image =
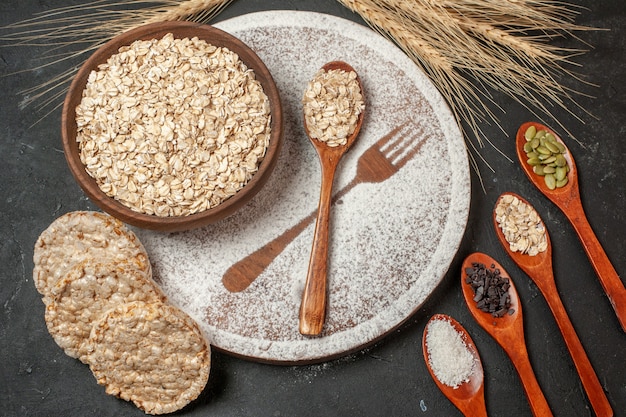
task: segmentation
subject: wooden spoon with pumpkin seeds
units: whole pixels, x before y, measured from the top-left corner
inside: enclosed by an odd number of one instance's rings
[[[521,125],[516,136],[516,148],[519,161],[523,170],[532,183],[565,214],[579,237],[584,248],[621,325],[622,329],[626,332],[626,289],[591,227],[584,212],[579,191],[577,169],[573,157],[559,136],[551,129],[539,123],[533,122],[528,122]],[[529,139],[533,132],[543,131],[552,135],[564,150],[561,154],[570,170],[566,174],[566,181],[560,187],[554,186],[544,179],[545,177],[536,173],[529,161],[527,152]]]

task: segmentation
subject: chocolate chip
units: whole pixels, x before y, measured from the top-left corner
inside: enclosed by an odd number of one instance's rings
[[[501,276],[501,272],[493,263],[489,269],[483,263],[472,263],[472,266],[465,269],[466,276],[465,282],[471,286],[474,292],[474,301],[480,310],[491,314],[495,317],[501,317],[506,314],[513,314],[514,310],[510,309],[510,296],[508,293],[510,286],[509,278]]]

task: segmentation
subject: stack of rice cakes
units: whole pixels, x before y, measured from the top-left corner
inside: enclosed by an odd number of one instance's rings
[[[78,211],[68,213],[55,220],[40,236],[35,244],[33,279],[46,307],[45,318],[47,328],[57,344],[70,356],[78,359],[89,366],[99,384],[104,385],[107,393],[132,402],[148,414],[162,414],[177,411],[198,397],[207,383],[210,369],[210,348],[197,325],[186,313],[167,303],[166,297],[153,279],[148,255],[136,235],[117,219],[99,212]]]

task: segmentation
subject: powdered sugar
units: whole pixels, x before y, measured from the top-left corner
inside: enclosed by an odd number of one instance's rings
[[[241,16],[215,25],[237,36],[254,49],[269,68],[280,90],[285,120],[285,143],[276,168],[266,186],[241,210],[225,220],[199,230],[170,234],[144,230],[136,231],[149,253],[156,279],[171,300],[197,320],[215,348],[262,361],[293,363],[323,360],[354,351],[390,332],[415,311],[441,280],[455,254],[466,225],[470,193],[469,167],[462,137],[447,105],[423,73],[397,48],[368,28],[339,18],[310,12],[274,11]],[[310,253],[314,223],[310,224],[274,261],[252,285],[241,293],[229,293],[220,280],[227,268],[284,232],[316,210],[320,183],[319,161],[303,130],[300,99],[309,77],[326,62],[339,59],[351,64],[362,79],[368,109],[359,138],[340,165],[333,189],[339,191],[355,177],[358,158],[383,135],[408,121],[412,123],[402,134],[416,136],[422,143],[420,151],[399,172],[380,184],[359,184],[333,206],[330,252],[328,314],[321,338],[302,337],[298,331],[298,311]],[[457,167],[448,173],[442,166]]]

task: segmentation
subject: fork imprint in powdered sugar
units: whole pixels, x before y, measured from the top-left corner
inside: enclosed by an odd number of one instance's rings
[[[357,162],[356,174],[352,181],[336,193],[332,200],[333,205],[357,185],[363,183],[380,183],[388,179],[396,173],[419,152],[423,144],[428,138],[425,134],[424,129],[411,121],[407,121],[392,130],[372,145],[361,154]],[[233,265],[226,271],[222,278],[223,285],[229,292],[239,292],[245,290],[301,232],[315,220],[316,210],[297,224],[279,236]]]

